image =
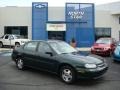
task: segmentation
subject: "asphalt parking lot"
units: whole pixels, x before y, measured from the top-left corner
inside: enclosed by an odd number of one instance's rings
[[[107,62],[109,66],[109,68],[107,72],[102,78],[95,80],[78,80],[75,84],[71,85],[68,85],[62,82],[61,81],[58,76],[45,72],[32,69],[29,68],[29,69],[22,71],[17,69],[14,62],[12,61],[10,57],[11,53],[7,51],[8,52],[1,52],[0,55],[0,90],[97,90],[120,90],[120,63],[116,62],[118,63],[113,62],[111,58],[109,57],[105,57]]]

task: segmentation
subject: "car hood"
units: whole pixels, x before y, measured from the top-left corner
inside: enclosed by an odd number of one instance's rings
[[[83,56],[85,55],[77,54],[73,54],[69,53],[71,54],[63,54],[59,55],[63,58],[65,59],[63,60],[72,60],[70,61],[75,62],[79,63],[79,62],[84,64],[88,63],[97,64],[103,63],[102,59],[101,58],[97,58],[97,56],[95,57],[91,55]]]

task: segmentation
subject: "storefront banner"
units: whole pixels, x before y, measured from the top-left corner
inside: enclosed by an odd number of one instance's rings
[[[66,24],[47,24],[47,31],[66,31]]]

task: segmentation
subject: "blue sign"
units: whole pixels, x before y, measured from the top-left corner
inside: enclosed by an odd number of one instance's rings
[[[69,11],[68,14],[69,18],[74,19],[82,19],[82,18],[84,14],[84,12],[80,11]]]
[[[32,5],[36,8],[42,9],[40,8],[45,8],[47,6],[44,4],[36,3]]]
[[[32,39],[35,40],[43,40],[47,39],[46,23],[46,22],[48,19],[48,3],[46,2],[35,2],[33,3],[32,4]]]
[[[67,29],[66,34],[66,41],[69,42],[70,42],[72,38],[76,38],[75,39],[77,42],[77,46],[80,47],[87,47],[91,46],[94,42],[94,4],[88,3],[67,3],[66,6],[66,18],[67,26],[66,24]]]

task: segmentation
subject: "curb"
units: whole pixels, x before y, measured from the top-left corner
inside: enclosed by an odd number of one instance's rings
[[[12,49],[8,48],[0,48],[0,52],[8,51],[12,51]]]

